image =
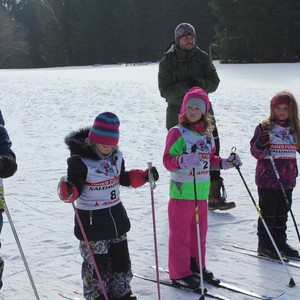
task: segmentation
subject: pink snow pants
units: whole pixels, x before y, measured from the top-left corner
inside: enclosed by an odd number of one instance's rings
[[[195,215],[195,200],[180,200],[170,198],[168,206],[169,228],[169,273],[170,279],[179,279],[193,274],[190,269],[190,258],[195,256],[197,265],[199,268],[198,242],[197,241],[197,231]],[[208,207],[207,200],[199,200],[198,203],[199,218],[201,251],[202,261],[202,268],[206,267],[205,259],[206,249],[206,239],[208,227]]]

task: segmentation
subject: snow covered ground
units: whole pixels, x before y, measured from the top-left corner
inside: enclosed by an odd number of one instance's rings
[[[159,266],[167,267],[168,231],[167,211],[169,174],[162,165],[162,155],[166,136],[165,121],[166,104],[159,94],[157,86],[158,63],[145,65],[127,66],[117,65],[107,66],[20,70],[0,70],[0,106],[17,155],[19,167],[17,174],[12,178],[5,180],[6,200],[38,291],[41,299],[60,299],[58,291],[71,292],[76,289],[81,289],[80,267],[81,259],[78,249],[78,242],[73,235],[73,206],[65,204],[58,199],[56,192],[57,183],[66,170],[66,160],[69,154],[64,143],[64,137],[71,131],[91,124],[98,113],[109,110],[115,112],[121,119],[121,133],[120,148],[124,152],[127,168],[147,168],[147,162],[151,161],[160,170],[160,178],[154,191],[156,224],[159,259]],[[270,99],[278,90],[289,89],[300,102],[300,64],[261,64],[225,65],[215,62],[221,81],[218,91],[210,95],[214,108],[221,139],[221,155],[227,157],[234,145],[243,160],[242,173],[256,201],[257,197],[254,181],[255,161],[249,154],[249,142],[257,123],[268,116]],[[215,275],[225,281],[262,294],[273,295],[286,292],[280,299],[299,300],[300,269],[287,268],[298,286],[291,288],[287,287],[290,277],[282,265],[269,262],[223,250],[223,246],[235,244],[256,248],[257,244],[256,229],[257,213],[237,171],[233,169],[223,172],[229,200],[238,203],[236,208],[226,212],[210,212],[207,248],[207,268],[213,271]],[[129,244],[134,272],[155,276],[155,271],[148,266],[155,264],[151,201],[149,185],[137,189],[122,188],[122,198],[133,226],[129,234]],[[5,223],[1,237],[1,254],[5,260],[4,286],[0,294],[0,299],[10,300],[14,299],[31,300],[35,297],[6,216],[4,216]],[[157,299],[157,285],[134,277],[131,287],[139,299],[150,300]],[[187,299],[199,299],[199,295],[161,286],[161,298],[166,300]],[[299,186],[294,189],[293,211],[299,227],[300,217]],[[294,225],[290,217],[288,225],[289,243],[300,249]],[[235,300],[252,298],[213,287],[211,291]],[[166,274],[160,274],[160,278],[165,278]]]

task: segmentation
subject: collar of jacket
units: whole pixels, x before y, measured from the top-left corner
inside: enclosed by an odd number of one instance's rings
[[[200,50],[196,45],[192,50],[188,51],[185,51],[180,49],[174,44],[173,44],[166,50],[166,54],[170,54],[175,52],[177,58],[182,59],[193,57],[195,56],[196,51]]]
[[[287,120],[279,121],[281,120],[274,120],[276,119],[273,120],[271,121],[277,125],[281,126],[282,127],[286,127],[290,126],[290,122],[287,118]]]
[[[90,130],[90,127],[85,127],[87,128],[82,128],[76,131],[71,132],[65,139],[65,143],[68,147],[71,155],[76,155],[81,156],[81,157],[95,160],[99,160],[99,157],[86,141],[87,137],[88,139],[88,134]]]

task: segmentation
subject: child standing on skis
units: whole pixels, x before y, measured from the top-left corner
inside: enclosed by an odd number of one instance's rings
[[[12,151],[11,147],[12,143],[11,142],[7,131],[4,126],[5,124],[2,114],[0,109],[0,178],[6,178],[11,177],[15,173],[17,169],[16,156],[14,152]],[[0,234],[2,229],[3,223],[3,216],[4,208],[1,198],[0,201]],[[0,290],[2,287],[2,277],[4,266],[4,262],[2,258],[0,256]],[[0,246],[1,248],[1,244],[0,242]]]
[[[59,195],[62,200],[68,203],[75,201],[78,212],[98,269],[109,300],[121,299],[126,300],[134,300],[138,299],[132,293],[130,283],[132,278],[131,263],[129,255],[126,233],[130,230],[130,222],[120,198],[120,185],[138,187],[148,182],[148,169],[144,171],[135,169],[125,172],[125,165],[122,152],[118,148],[120,119],[112,112],[104,112],[97,116],[91,128],[81,129],[68,135],[65,140],[71,152],[71,157],[67,160],[68,166],[67,178],[62,178],[59,184]],[[75,227],[74,231],[76,238],[80,240],[80,251],[83,259],[82,270],[83,290],[85,299],[92,300],[104,300],[105,296],[102,290],[84,240],[77,218],[75,218]],[[155,167],[151,169],[154,180],[158,180],[159,176]]]
[[[213,280],[213,273],[207,270],[205,261],[206,243],[206,238],[208,226],[208,206],[207,202],[210,185],[210,170],[228,169],[242,164],[238,155],[232,154],[226,159],[223,159],[219,156],[214,155],[216,150],[214,140],[212,133],[213,131],[212,118],[209,114],[210,103],[206,92],[202,89],[198,87],[194,87],[185,94],[182,104],[179,116],[179,124],[169,130],[166,140],[166,145],[163,157],[163,162],[166,169],[170,171],[170,198],[168,206],[169,228],[169,275],[171,280],[175,283],[177,282],[186,284],[195,289],[199,288],[200,282],[192,275],[195,273],[200,273],[199,266],[199,257],[198,253],[195,212],[195,205],[194,174],[195,174],[197,200],[198,200],[198,209],[201,243],[201,259],[203,270],[203,279],[208,281]]]
[[[288,256],[299,257],[299,252],[288,244],[286,232],[287,226],[288,212],[292,204],[292,192],[296,182],[296,178],[298,174],[296,158],[296,150],[299,154],[300,140],[300,123],[298,113],[298,106],[294,96],[289,91],[280,91],[271,99],[270,106],[270,113],[269,117],[256,127],[254,134],[250,142],[251,153],[257,160],[255,180],[258,188],[259,204],[263,217],[278,248],[281,253]],[[266,231],[260,218],[258,220],[257,232],[258,236],[258,253],[261,255],[278,259],[278,256]],[[271,157],[274,160],[276,167],[272,166]],[[278,180],[275,171],[277,169],[280,179]],[[284,189],[284,194],[280,184],[281,183]],[[287,205],[285,197],[289,202]]]

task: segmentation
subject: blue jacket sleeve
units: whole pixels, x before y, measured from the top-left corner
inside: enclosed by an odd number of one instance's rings
[[[15,173],[17,169],[16,156],[14,152],[12,151],[11,147],[12,143],[11,142],[7,131],[4,126],[4,121],[0,110],[0,177],[2,178],[6,178],[11,176]]]

